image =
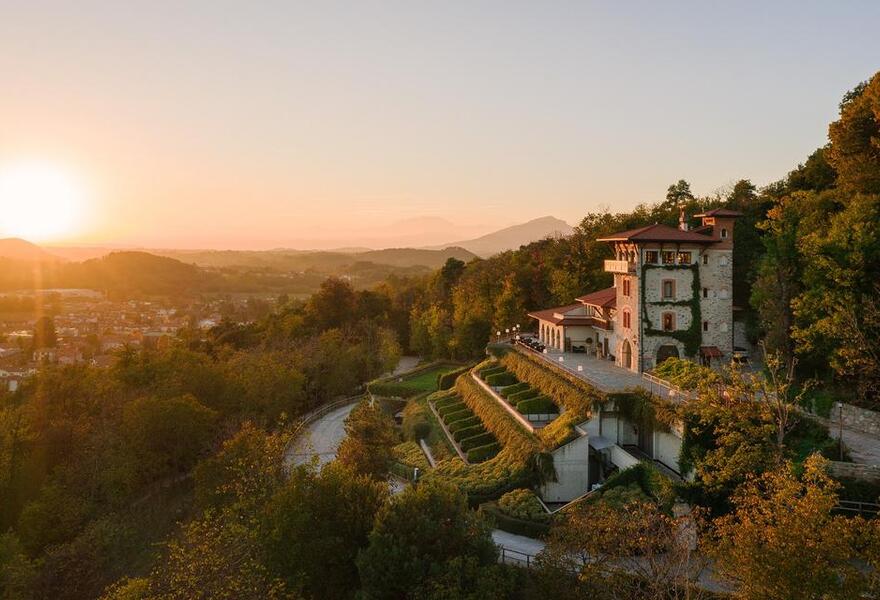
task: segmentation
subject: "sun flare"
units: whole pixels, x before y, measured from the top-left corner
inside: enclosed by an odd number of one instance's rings
[[[84,192],[80,181],[69,171],[57,165],[43,162],[22,162],[0,166],[0,237],[19,237],[32,241],[47,241],[72,233],[81,217],[84,206]]]

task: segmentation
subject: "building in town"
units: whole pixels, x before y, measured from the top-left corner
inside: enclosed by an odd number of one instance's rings
[[[614,276],[614,286],[578,298],[570,305],[529,313],[538,323],[538,336],[549,349],[558,351],[583,352],[613,361],[619,366],[637,372],[648,371],[668,357],[688,357],[700,360],[704,364],[728,360],[733,352],[733,267],[734,223],[741,213],[726,209],[714,209],[696,215],[702,225],[690,230],[682,210],[678,228],[655,224],[613,234],[599,239],[612,247],[615,258],[605,261],[603,268]]]

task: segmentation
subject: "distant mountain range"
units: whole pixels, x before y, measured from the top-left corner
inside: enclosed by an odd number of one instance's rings
[[[575,230],[565,222],[552,216],[546,216],[496,231],[474,239],[454,242],[447,245],[463,248],[482,257],[487,257],[504,251],[517,249],[523,245],[549,237],[570,236]]]
[[[521,246],[551,236],[569,235],[573,230],[568,224],[552,217],[544,217],[472,239],[436,247],[371,249],[351,248],[329,251],[281,249],[261,251],[233,250],[117,250],[109,248],[44,248],[18,238],[0,239],[0,290],[28,289],[38,280],[40,287],[84,287],[120,294],[162,295],[175,293],[252,292],[311,294],[328,276],[344,277],[358,288],[368,288],[384,280],[388,275],[411,276],[424,275],[440,267],[451,257],[467,262]]]
[[[21,261],[38,262],[50,262],[62,260],[59,257],[28,241],[17,238],[0,239],[0,257]]]

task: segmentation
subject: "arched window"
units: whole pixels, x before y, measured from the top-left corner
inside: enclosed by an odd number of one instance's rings
[[[721,237],[722,239],[726,239],[728,236],[728,232],[726,228],[722,228],[721,231]]]
[[[675,331],[675,314],[671,312],[666,312],[662,314],[662,329],[665,331]]]
[[[623,326],[626,330],[631,328],[631,313],[629,309],[624,309],[622,314],[622,318]]]

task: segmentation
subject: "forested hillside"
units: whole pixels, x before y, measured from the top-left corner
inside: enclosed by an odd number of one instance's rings
[[[170,349],[121,352],[114,368],[47,366],[15,392],[0,394],[0,597],[5,599],[352,598],[604,598],[709,597],[668,574],[662,580],[612,568],[571,579],[575,552],[613,557],[623,549],[656,566],[657,549],[685,535],[672,515],[678,492],[694,506],[696,518],[711,517],[709,552],[746,598],[854,598],[877,592],[879,522],[834,515],[839,485],[828,476],[818,455],[807,458],[791,439],[819,440],[806,448],[843,455],[822,427],[804,418],[796,427],[758,398],[756,383],[734,372],[727,388],[715,384],[717,375],[686,362],[700,394],[685,413],[666,417],[689,420],[681,457],[695,470],[693,481],[658,484],[647,468],[622,471],[613,494],[554,526],[545,553],[532,573],[499,566],[486,513],[471,511],[460,489],[436,476],[389,499],[385,460],[400,439],[389,411],[363,403],[346,422],[347,440],[339,459],[320,471],[304,467],[286,473],[282,466],[291,420],[336,398],[361,391],[365,383],[394,367],[402,351],[462,359],[482,358],[492,331],[527,322],[526,311],[561,303],[611,282],[601,265],[610,252],[597,236],[653,222],[676,224],[680,205],[690,214],[720,205],[745,213],[736,225],[735,300],[751,324],[751,334],[780,356],[778,368],[796,359],[799,379],[820,379],[820,392],[877,408],[880,376],[880,73],[845,96],[827,142],[778,182],[759,190],[745,178],[715,196],[695,197],[684,179],[670,186],[664,199],[628,213],[588,213],[570,237],[544,240],[487,259],[449,260],[433,274],[407,277],[392,275],[371,290],[359,290],[343,279],[329,278],[307,301],[291,301],[255,323],[224,322],[207,333],[184,329]],[[171,259],[133,255],[84,264],[78,277],[95,285],[138,290],[140,285],[212,286],[215,276]],[[661,411],[648,400],[624,404],[620,408],[659,428]],[[528,514],[528,489],[493,499]],[[776,397],[795,395],[787,380],[773,388]],[[538,460],[520,466],[531,474],[543,472]],[[412,402],[425,425],[430,426],[428,410]],[[501,469],[480,476],[513,477]]]

